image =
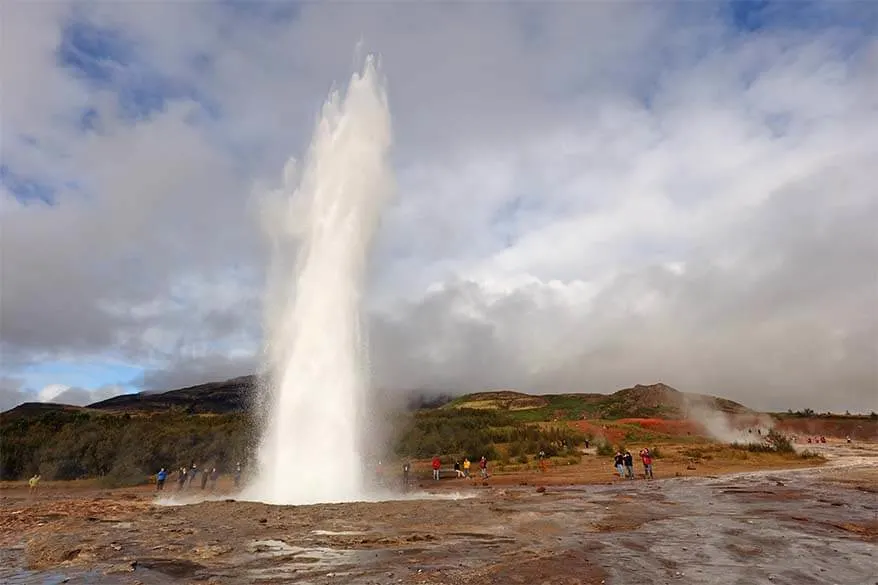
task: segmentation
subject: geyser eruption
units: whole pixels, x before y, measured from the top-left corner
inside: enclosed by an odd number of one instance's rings
[[[245,496],[270,503],[291,504],[361,500],[366,496],[360,445],[365,441],[365,400],[368,387],[367,344],[361,325],[361,307],[369,248],[377,226],[380,210],[394,191],[388,155],[391,142],[390,116],[385,91],[373,57],[367,57],[362,74],[354,74],[344,97],[333,91],[325,104],[301,169],[297,170],[293,159],[284,168],[284,187],[276,192],[272,208],[266,207],[266,226],[274,248],[267,294],[266,326],[269,392],[263,397],[264,419],[257,474]]]

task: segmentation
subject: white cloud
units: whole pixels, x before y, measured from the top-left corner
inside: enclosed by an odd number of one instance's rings
[[[70,387],[62,384],[49,384],[44,387],[37,393],[37,397],[40,402],[51,402],[60,395],[69,390],[70,390]]]
[[[857,13],[858,28],[845,28],[848,7],[820,9],[827,26],[802,29],[793,22],[750,33],[734,30],[716,5],[559,4],[555,5],[299,5],[294,17],[267,4],[237,11],[211,4],[106,4],[71,7],[61,3],[6,3],[0,38],[3,164],[11,171],[53,186],[58,205],[22,204],[3,186],[0,327],[5,373],[14,378],[28,361],[111,355],[144,366],[147,387],[181,384],[242,373],[255,365],[265,264],[252,185],[276,185],[288,156],[301,153],[329,85],[351,74],[353,48],[360,39],[383,56],[393,117],[399,198],[385,216],[371,285],[376,384],[393,387],[428,386],[467,390],[488,386],[600,391],[659,378],[688,390],[725,394],[760,407],[876,408],[878,339],[878,248],[874,234],[878,213],[871,174],[878,157],[878,45],[874,40],[875,17]],[[113,30],[117,42],[132,41],[132,54],[113,66],[117,76],[98,85],[57,64],[59,43],[70,42],[71,17]],[[175,95],[151,114],[132,119],[124,100],[143,89]],[[91,107],[94,129],[83,132],[80,117]],[[147,77],[162,81],[144,88],[135,84]]]
[[[115,396],[125,393],[125,388],[118,385],[107,384],[93,389],[89,389],[78,387],[73,387],[62,384],[50,384],[43,387],[37,394],[38,401],[79,406],[85,406]]]

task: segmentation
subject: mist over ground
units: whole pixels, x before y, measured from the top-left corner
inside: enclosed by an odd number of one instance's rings
[[[168,389],[257,371],[262,334],[262,297],[268,253],[260,236],[258,195],[279,185],[286,159],[303,151],[328,88],[354,70],[356,43],[381,54],[393,119],[397,199],[382,221],[368,295],[374,386],[470,391],[507,386],[533,392],[605,391],[660,380],[684,391],[721,395],[759,409],[878,410],[878,201],[873,178],[878,155],[878,8],[873,3],[766,3],[761,9],[714,3],[504,5],[128,4],[4,3],[0,20],[2,143],[0,234],[0,409],[34,398],[84,404],[125,390]]]

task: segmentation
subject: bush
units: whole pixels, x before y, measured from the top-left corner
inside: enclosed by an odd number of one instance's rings
[[[779,453],[794,453],[795,451],[794,447],[788,438],[776,430],[772,429],[768,434],[766,439],[767,443],[773,447],[773,450]]]
[[[517,459],[516,461],[520,464],[527,464],[529,463],[529,459],[528,455],[524,454],[521,454]]]
[[[734,449],[755,453],[772,453],[776,451],[772,446],[766,443],[740,443],[736,442],[729,445]]]
[[[748,443],[744,444],[735,442],[731,446],[732,448],[755,453],[781,453],[788,454],[795,453],[795,448],[787,437],[775,430],[771,430],[765,438],[763,442],[757,443]]]
[[[101,478],[99,482],[102,487],[111,488],[135,486],[150,483],[151,477],[129,462],[118,462],[109,474]]]
[[[525,452],[525,446],[521,441],[517,441],[509,444],[508,451],[509,456],[514,458],[523,455]]]
[[[615,456],[616,450],[608,441],[603,441],[597,444],[597,455],[604,457],[610,457]]]

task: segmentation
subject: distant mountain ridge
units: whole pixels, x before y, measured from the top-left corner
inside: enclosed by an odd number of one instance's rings
[[[218,382],[212,382],[164,392],[144,392],[133,394],[124,394],[89,405],[87,408],[100,410],[120,412],[162,412],[174,409],[181,409],[190,414],[227,414],[246,410],[249,399],[257,385],[257,377],[253,374]]]
[[[518,413],[525,418],[548,420],[554,418],[618,418],[641,417],[686,418],[689,407],[696,405],[732,414],[749,414],[755,412],[738,403],[719,397],[681,392],[661,382],[649,385],[637,385],[608,394],[592,393],[575,393],[534,395],[512,390],[502,390],[472,393],[454,397],[447,391],[412,391],[407,395],[406,405],[409,410],[444,408],[467,408],[503,410]],[[38,415],[55,410],[73,411],[80,410],[109,413],[150,414],[175,411],[196,415],[203,414],[229,414],[245,412],[258,382],[257,375],[247,375],[219,382],[213,382],[162,392],[145,392],[121,395],[82,407],[47,403],[24,403],[2,414],[4,418]]]
[[[700,408],[732,414],[754,414],[754,411],[736,402],[718,397],[693,393],[685,393],[661,382],[649,385],[637,385],[608,394],[592,393],[576,393],[532,395],[510,390],[482,392],[461,396],[443,407],[503,410],[526,416],[528,411],[533,411],[533,418],[580,418],[584,416],[609,419],[655,417],[674,419],[688,418],[691,409]]]

